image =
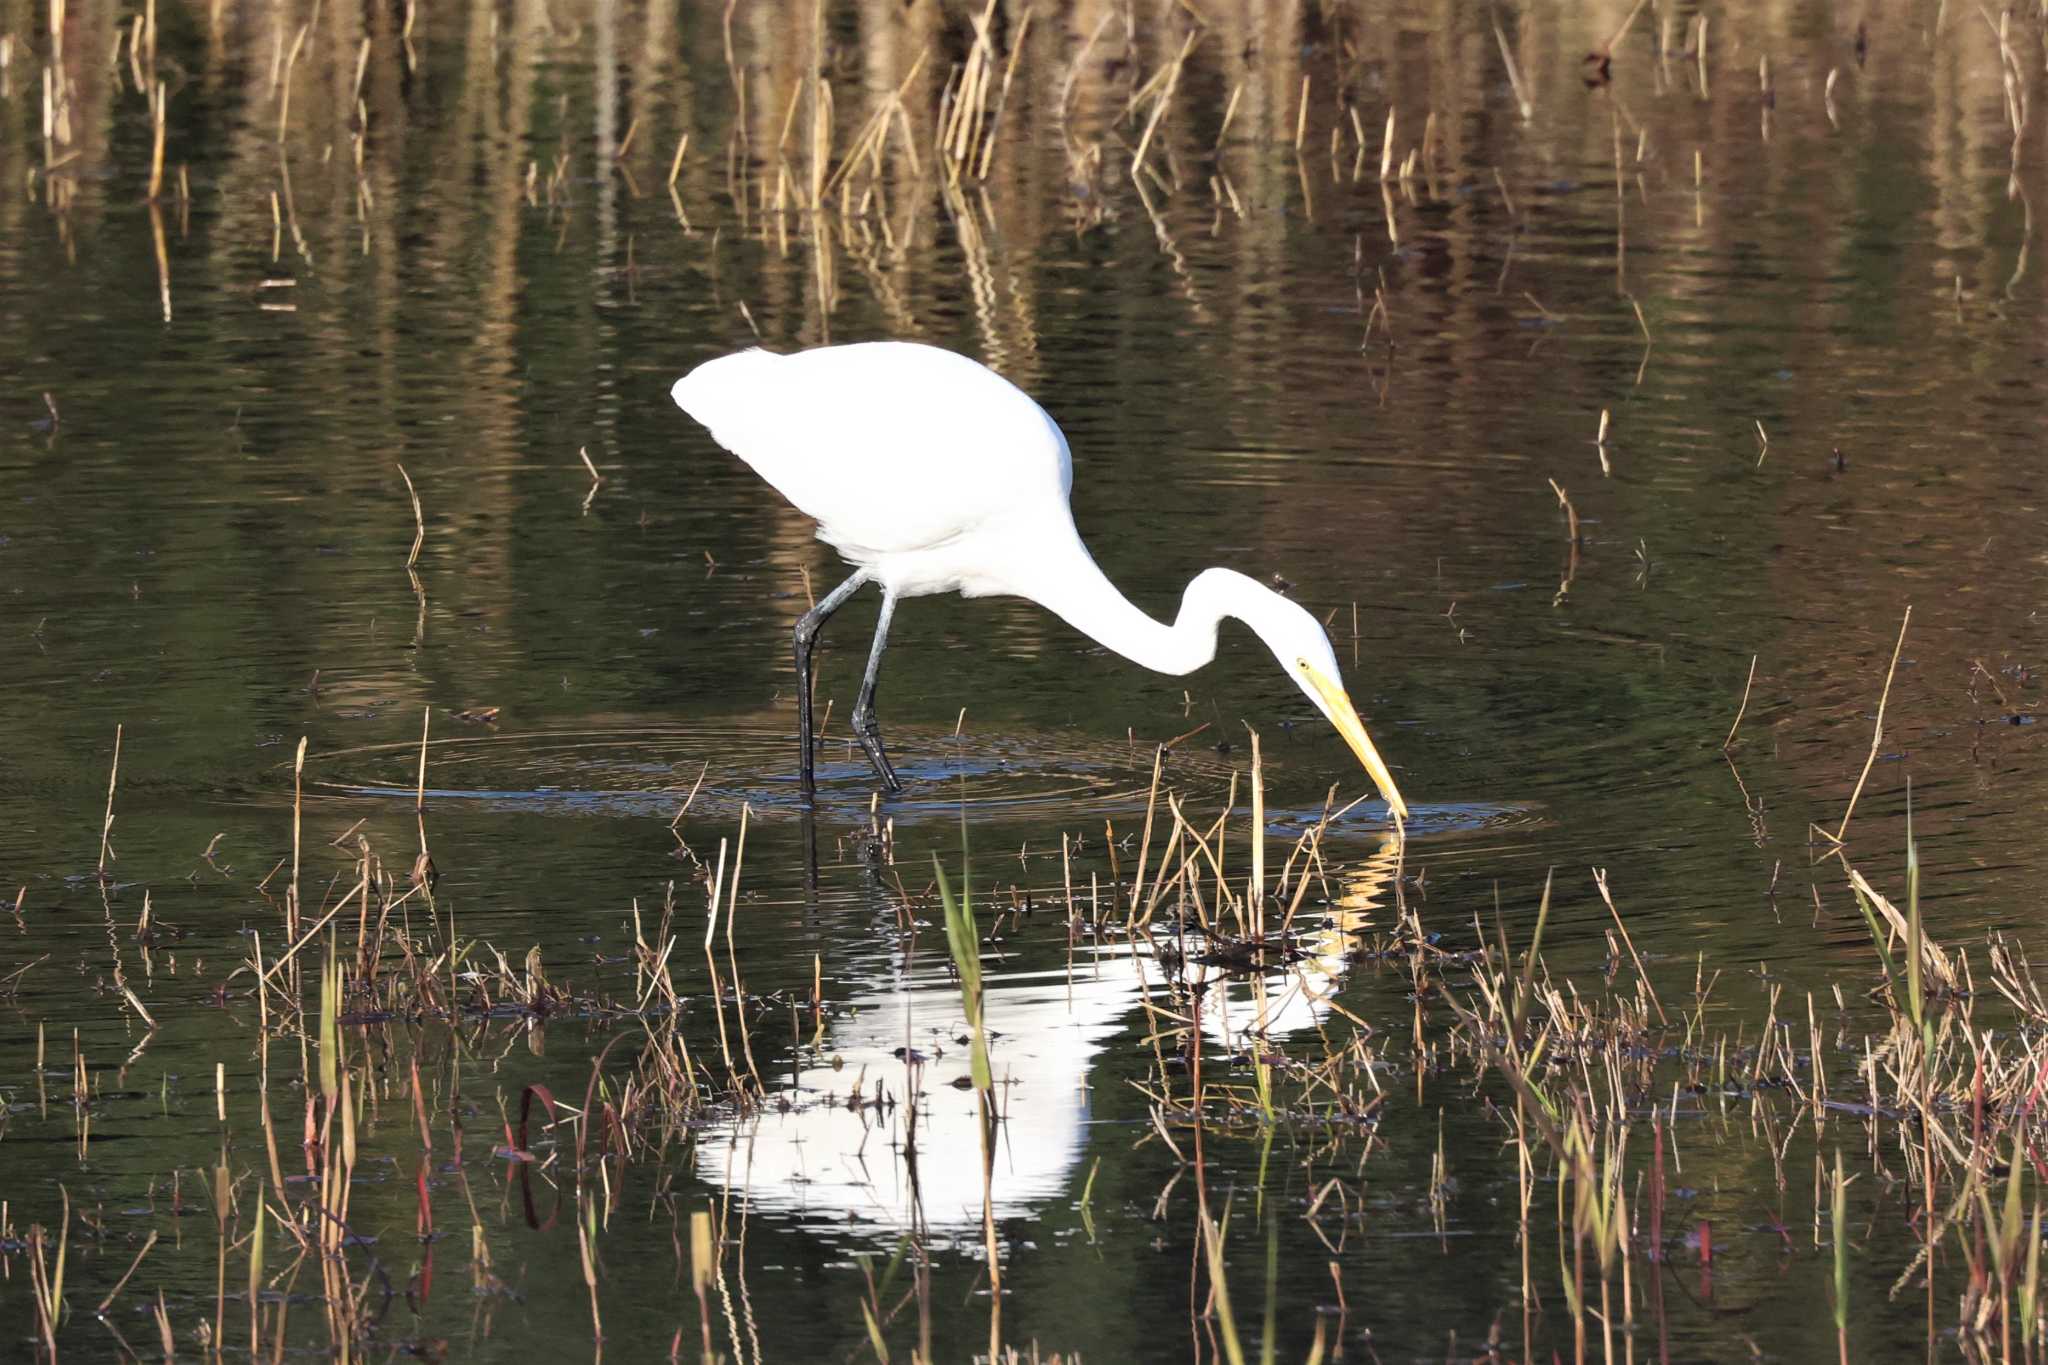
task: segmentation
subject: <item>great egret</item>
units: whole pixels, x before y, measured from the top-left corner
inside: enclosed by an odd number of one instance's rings
[[[884,749],[873,706],[882,651],[898,599],[954,591],[967,596],[1013,595],[1035,601],[1108,648],[1154,671],[1185,675],[1214,658],[1218,623],[1226,615],[1246,622],[1356,754],[1398,820],[1408,813],[1397,786],[1343,689],[1337,660],[1324,630],[1307,610],[1239,572],[1210,567],[1191,580],[1173,626],[1160,623],[1133,606],[1102,573],[1078,536],[1070,511],[1071,456],[1063,433],[1039,405],[1010,382],[972,359],[920,343],[874,342],[823,347],[784,356],[755,348],[702,363],[672,386],[675,403],[819,525],[817,535],[856,567],[854,573],[801,617],[794,628],[802,791],[814,798],[811,662],[814,642],[825,621],[864,584],[877,581],[884,590],[879,622],[850,723],[881,781],[892,794],[903,789]]]

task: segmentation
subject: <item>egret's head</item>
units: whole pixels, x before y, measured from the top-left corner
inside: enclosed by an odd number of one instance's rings
[[[1250,601],[1238,613],[1255,629],[1289,675],[1350,746],[1397,818],[1406,821],[1408,810],[1392,774],[1372,742],[1342,684],[1342,674],[1328,636],[1316,618],[1298,604],[1260,585],[1255,607]]]

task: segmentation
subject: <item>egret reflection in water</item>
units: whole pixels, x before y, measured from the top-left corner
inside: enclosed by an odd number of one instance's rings
[[[926,950],[886,982],[851,999],[829,1021],[808,1065],[747,1124],[707,1131],[695,1151],[698,1176],[747,1196],[755,1210],[799,1215],[815,1225],[831,1222],[865,1239],[891,1244],[907,1233],[979,1236],[983,1190],[976,1096],[969,1082],[970,1054],[958,990],[942,952]],[[1131,1047],[1156,1027],[1144,1005],[1167,990],[1167,963],[1148,946],[1078,947],[1064,967],[1004,972],[987,963],[985,1009],[1002,1118],[990,1191],[996,1219],[1023,1217],[1068,1189],[1087,1143],[1094,1059],[1121,1038]],[[1252,1043],[1306,1033],[1322,1024],[1360,936],[1386,907],[1400,864],[1400,842],[1391,838],[1348,867],[1321,922],[1303,936],[1304,955],[1282,968],[1253,975],[1201,966],[1197,940],[1171,940],[1185,950],[1179,984],[1199,994],[1205,1045],[1233,1056]]]

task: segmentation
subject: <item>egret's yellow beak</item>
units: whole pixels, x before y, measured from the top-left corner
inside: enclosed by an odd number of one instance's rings
[[[1359,759],[1397,819],[1405,823],[1409,811],[1389,769],[1373,744],[1346,693],[1340,685],[1303,660],[1298,664],[1324,702],[1335,727]]]

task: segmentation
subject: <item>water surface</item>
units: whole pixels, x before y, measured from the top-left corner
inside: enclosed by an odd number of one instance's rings
[[[917,599],[897,616],[880,707],[909,795],[879,805],[844,725],[875,609],[860,597],[832,625],[817,687],[830,706],[814,825],[796,802],[789,626],[844,571],[800,516],[668,403],[675,376],[733,347],[912,337],[974,354],[1038,397],[1072,441],[1077,523],[1110,577],[1158,615],[1212,562],[1280,583],[1329,622],[1349,686],[1418,811],[1399,874],[1424,927],[1469,946],[1476,915],[1524,934],[1553,867],[1552,968],[1607,980],[1599,867],[1668,997],[1718,969],[1717,1020],[1871,981],[1872,955],[1828,844],[1862,772],[1902,617],[1913,611],[1849,841],[1859,867],[1897,880],[1911,806],[1931,933],[1957,943],[2009,928],[2036,949],[2044,315],[2030,204],[2045,201],[2033,129],[2014,152],[1996,34],[1972,11],[1816,15],[1766,2],[1712,8],[1704,64],[1692,9],[1650,6],[1615,50],[1610,85],[1580,59],[1625,17],[1624,4],[1500,15],[1533,109],[1523,117],[1487,12],[1449,5],[1246,7],[997,6],[1000,56],[1017,64],[985,176],[951,184],[931,145],[972,25],[953,4],[757,5],[712,5],[422,6],[407,44],[402,13],[326,3],[162,11],[154,67],[168,89],[165,194],[147,201],[151,127],[116,5],[68,7],[69,133],[43,134],[47,12],[0,6],[13,57],[0,103],[0,724],[0,885],[22,890],[0,971],[19,969],[0,1036],[2,1240],[77,1204],[64,1355],[107,1360],[153,1340],[157,1289],[184,1337],[214,1310],[211,1219],[173,1212],[218,1161],[261,1181],[255,1006],[231,974],[259,935],[276,952],[301,737],[306,899],[342,894],[363,836],[396,868],[430,839],[441,920],[589,996],[634,994],[633,923],[673,897],[690,947],[719,847],[749,830],[735,932],[767,1103],[633,1172],[601,1235],[606,1345],[635,1360],[699,1338],[684,1248],[690,1212],[717,1208],[735,1243],[714,1346],[740,1360],[866,1352],[859,1257],[929,1247],[940,1358],[986,1344],[980,1174],[930,862],[969,857],[991,938],[989,1014],[1007,1109],[992,1191],[1004,1260],[1004,1339],[1105,1361],[1212,1355],[1188,1304],[1199,1258],[1193,1179],[1151,1127],[1153,947],[1069,939],[1068,886],[1088,919],[1132,873],[1158,743],[1178,737],[1163,783],[1206,822],[1235,794],[1242,842],[1256,728],[1276,850],[1365,783],[1342,744],[1242,629],[1192,678],[1148,676],[1027,603]],[[1462,1081],[1392,1047],[1375,1133],[1251,1127],[1209,1142],[1208,1199],[1231,1202],[1239,1322],[1272,1303],[1283,1359],[1305,1354],[1319,1316],[1348,1351],[1409,1359],[1502,1331],[1513,1352],[1569,1345],[1552,1289],[1525,1342],[1511,1162]],[[490,1360],[590,1350],[589,1305],[570,1229],[530,1229],[488,1149],[528,1083],[576,1097],[616,1022],[574,1017],[365,1028],[377,1056],[417,1058],[436,1126],[443,1285],[378,1309],[375,1340]],[[1752,1146],[1701,1143],[1685,1177],[1720,1247],[1714,1302],[1674,1297],[1666,1335],[1679,1359],[1827,1351],[1822,1259],[1767,1227],[1811,1215]],[[1269,982],[1265,1047],[1412,1024],[1409,978],[1354,951],[1393,921],[1383,810],[1369,802],[1331,828],[1308,957]],[[411,1071],[392,1060],[368,1128],[353,1220],[400,1291],[415,1265]],[[809,210],[819,73],[830,83],[828,176],[900,86],[901,131],[821,214]],[[1919,1307],[1884,1298],[1906,1255],[1889,1246],[1858,1265],[1860,1353],[1919,1339]],[[69,1091],[73,1034],[100,1091],[88,1144],[36,1081]],[[1204,23],[1135,175],[1151,104],[1125,108],[1181,46]],[[1213,981],[1215,1047],[1241,1049],[1248,984]],[[90,1315],[150,1230],[165,1238],[102,1328]],[[471,1293],[466,1189],[498,1286]],[[1348,1227],[1303,1217],[1332,1177],[1348,1192]],[[1441,1212],[1423,1196],[1440,1133],[1455,1185]],[[118,728],[109,883],[95,878]],[[307,25],[282,111],[270,72]],[[426,824],[411,809],[427,719]],[[2013,41],[2039,54],[2039,16],[2015,16]],[[134,942],[143,903],[176,933]],[[701,995],[687,1036],[716,1046]]]

